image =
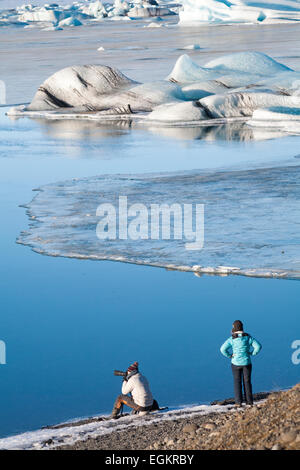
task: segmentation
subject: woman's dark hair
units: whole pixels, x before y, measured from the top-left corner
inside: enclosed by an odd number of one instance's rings
[[[242,332],[242,336],[250,336],[246,333],[244,333],[243,324],[240,320],[237,320],[233,322],[233,327],[231,332],[232,334],[232,338],[234,339],[238,337],[239,335],[238,336],[237,332]]]
[[[233,333],[239,331],[243,331],[243,323],[239,320],[237,320],[233,322],[232,334]]]

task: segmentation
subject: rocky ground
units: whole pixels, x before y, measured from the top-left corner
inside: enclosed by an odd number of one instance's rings
[[[199,416],[171,421],[158,423],[117,432],[94,439],[78,442],[71,446],[60,447],[57,449],[84,450],[160,450],[164,449],[171,450],[250,450],[254,449],[261,450],[269,449],[278,450],[300,450],[300,383],[289,390],[270,394],[266,400],[258,402],[252,407],[243,407],[223,413],[213,413],[203,416]]]

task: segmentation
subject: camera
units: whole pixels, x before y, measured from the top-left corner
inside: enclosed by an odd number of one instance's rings
[[[114,374],[115,376],[119,376],[126,377],[127,373],[127,372],[116,370],[114,370]]]

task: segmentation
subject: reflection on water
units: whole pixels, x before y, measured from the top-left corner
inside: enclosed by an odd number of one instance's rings
[[[176,127],[160,127],[151,126],[150,131],[155,134],[165,137],[186,140],[229,141],[245,142],[250,141],[258,141],[272,139],[286,136],[284,132],[279,131],[250,128],[243,122],[233,122],[235,123],[230,123],[215,125],[192,127],[184,127],[180,128]]]
[[[159,124],[151,124],[136,122],[132,119],[124,120],[95,121],[82,119],[62,119],[52,120],[39,118],[34,120],[41,126],[43,132],[49,137],[66,140],[92,140],[122,137],[132,129],[136,129],[141,128],[159,136],[180,140],[234,141],[241,142],[267,140],[286,136],[285,132],[271,129],[258,129],[250,127],[244,122],[239,121],[220,124],[199,125],[193,124],[183,126]]]
[[[35,172],[40,158],[45,162],[47,157],[52,160],[58,158],[60,167],[59,177],[53,180],[63,179],[62,172],[62,161],[73,160],[71,176],[79,176],[96,175],[102,172],[108,173],[125,172],[137,173],[184,170],[200,168],[215,168],[232,166],[242,168],[254,165],[262,166],[282,162],[287,162],[297,153],[295,149],[299,141],[299,137],[252,127],[241,121],[227,123],[215,122],[208,126],[192,124],[182,127],[162,124],[157,122],[136,122],[135,117],[131,120],[120,119],[113,121],[100,122],[95,120],[73,119],[36,119],[25,117],[10,120],[5,114],[9,108],[2,108],[0,114],[1,139],[0,152],[0,159],[19,159],[18,168],[25,158],[28,164],[30,159]],[[46,183],[50,181],[49,174],[40,174],[34,184],[38,187],[42,182]],[[88,166],[81,167],[80,160],[89,161]],[[78,173],[74,165],[76,160],[81,169]]]
[[[60,119],[56,120],[49,120],[40,118],[42,119],[35,119],[41,126],[43,132],[47,134],[47,136],[60,139],[83,140],[89,140],[102,139],[116,137],[116,138],[124,136],[127,130],[131,129],[132,125],[132,120],[121,120],[102,122],[71,119],[72,120],[64,120]]]

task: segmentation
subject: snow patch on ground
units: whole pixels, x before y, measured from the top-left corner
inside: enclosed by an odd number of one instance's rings
[[[177,419],[182,419],[202,415],[207,415],[211,413],[219,413],[226,412],[232,409],[232,405],[223,406],[219,405],[197,405],[168,411],[152,413],[143,417],[136,415],[125,416],[117,420],[107,420],[93,422],[79,426],[72,426],[55,429],[43,429],[24,433],[6,438],[0,439],[0,450],[33,450],[50,449],[62,445],[71,445],[78,441],[83,441],[89,438],[94,438],[106,435],[116,431],[121,431],[132,427],[149,425]]]

